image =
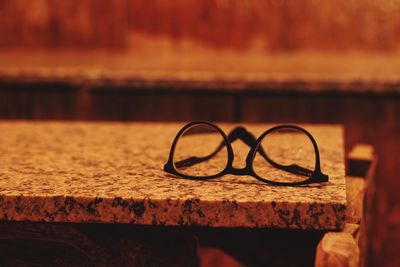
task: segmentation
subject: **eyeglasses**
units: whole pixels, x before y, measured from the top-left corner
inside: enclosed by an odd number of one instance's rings
[[[306,129],[293,125],[280,125],[269,129],[257,138],[243,127],[236,127],[227,135],[216,125],[210,122],[196,121],[187,124],[180,130],[173,141],[168,160],[164,167],[164,171],[182,178],[201,180],[214,179],[227,174],[252,176],[260,181],[273,185],[284,186],[293,186],[324,182],[328,182],[328,176],[321,172],[318,146],[313,136]],[[244,142],[250,149],[245,160],[245,168],[237,168],[233,166],[234,156],[232,145],[238,139]],[[246,151],[243,147],[234,148],[240,152]],[[244,153],[236,153],[237,158],[243,157]]]

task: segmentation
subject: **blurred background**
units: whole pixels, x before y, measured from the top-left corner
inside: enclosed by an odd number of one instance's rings
[[[374,216],[368,260],[370,266],[385,266],[400,262],[400,170],[400,15],[400,0],[333,0],[329,1],[307,0],[207,0],[203,1],[187,0],[174,1],[158,0],[145,1],[141,0],[71,0],[67,1],[45,0],[0,0],[0,119],[40,120],[163,121],[178,121],[203,120],[230,122],[275,122],[341,124],[345,125],[346,151],[359,142],[374,145],[379,160],[376,178],[376,193],[373,209]]]

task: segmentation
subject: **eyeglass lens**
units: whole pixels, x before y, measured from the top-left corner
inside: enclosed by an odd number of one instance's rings
[[[222,172],[226,167],[228,159],[228,155],[227,148],[225,144],[223,136],[214,128],[205,124],[197,124],[187,129],[180,137],[175,148],[174,158],[174,168],[181,174],[196,177],[204,177],[216,175]]]
[[[306,134],[299,130],[294,128],[280,128],[282,129],[275,130],[266,135],[262,140],[253,162],[253,170],[258,176],[267,180],[277,182],[300,182],[308,179],[315,167],[315,153],[313,145],[310,139]],[[288,172],[278,167],[285,166],[295,165],[294,164],[309,170],[309,173],[301,175]],[[263,155],[262,150],[264,151],[268,158],[279,166],[274,166],[269,163]]]

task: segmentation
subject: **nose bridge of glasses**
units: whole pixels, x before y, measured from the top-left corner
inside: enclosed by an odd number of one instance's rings
[[[250,172],[247,169],[247,167],[243,168],[238,168],[232,167],[230,170],[230,174],[239,175],[246,175]]]

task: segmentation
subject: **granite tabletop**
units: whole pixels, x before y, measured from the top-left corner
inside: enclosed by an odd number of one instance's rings
[[[184,123],[107,123],[69,122],[42,122],[2,121],[0,127],[0,221],[19,221],[125,223],[152,225],[196,225],[216,227],[260,227],[306,229],[341,229],[345,224],[346,203],[343,128],[336,125],[301,125],[313,134],[320,148],[322,171],[330,176],[328,184],[297,187],[267,185],[249,176],[226,175],[215,180],[199,181],[177,178],[164,172],[162,168],[167,159],[173,138]],[[235,158],[234,165],[243,165],[244,157],[241,152],[245,146],[238,140],[234,146]],[[264,124],[245,124],[246,128],[257,136],[273,125]],[[237,125],[230,124],[220,124],[226,132]]]

